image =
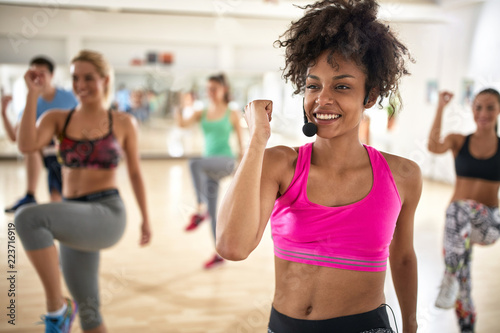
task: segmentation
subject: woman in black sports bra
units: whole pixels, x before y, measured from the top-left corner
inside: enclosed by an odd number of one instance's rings
[[[440,140],[441,122],[444,109],[452,99],[453,94],[445,91],[440,93],[437,111],[430,134],[428,148],[431,152],[439,154],[451,150],[455,158],[456,180],[454,192],[446,214],[444,241],[445,272],[439,295],[435,303],[437,307],[448,309],[455,307],[461,332],[474,332],[476,314],[471,296],[471,280],[470,276],[472,244],[488,245],[493,243],[500,237],[500,216],[498,208],[498,193],[500,186],[500,139],[497,135],[497,125],[500,112],[500,93],[493,89],[485,89],[478,93],[473,102],[472,109],[474,118],[477,128],[475,132],[466,136],[459,134],[450,134]]]

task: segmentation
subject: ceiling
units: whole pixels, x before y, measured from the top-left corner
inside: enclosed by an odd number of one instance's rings
[[[48,7],[63,9],[75,9],[117,12],[158,14],[213,17],[228,17],[260,19],[288,19],[300,17],[304,11],[294,5],[302,5],[313,2],[304,0],[176,0],[73,0],[48,0],[43,2],[30,0],[0,0],[0,5],[39,7],[43,4]],[[379,0],[381,7],[380,14],[384,19],[411,20],[413,16],[418,20],[432,20],[433,13],[449,7],[454,7],[477,2],[482,2],[486,0]],[[400,14],[404,17],[399,18]]]

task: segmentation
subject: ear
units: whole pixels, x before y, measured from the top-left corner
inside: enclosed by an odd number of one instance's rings
[[[379,96],[379,92],[378,88],[371,88],[367,95],[367,101],[364,105],[364,108],[367,109],[371,108],[376,102]]]

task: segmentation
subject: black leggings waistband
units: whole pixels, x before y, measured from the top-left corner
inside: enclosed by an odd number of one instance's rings
[[[99,200],[107,197],[114,196],[118,196],[120,192],[116,189],[108,189],[110,190],[106,190],[98,192],[92,193],[78,197],[72,198],[64,198],[65,201],[79,201],[86,202]]]
[[[322,320],[308,320],[291,318],[279,312],[273,307],[271,313],[268,329],[268,333],[332,333],[358,333],[365,332],[390,333],[394,332],[391,328],[385,305],[381,306],[371,311],[359,314],[352,315]]]

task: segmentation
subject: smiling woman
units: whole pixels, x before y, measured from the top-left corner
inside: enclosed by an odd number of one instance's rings
[[[44,318],[47,332],[68,332],[79,308],[80,322],[84,332],[106,332],[100,312],[98,278],[100,250],[113,246],[119,241],[125,229],[126,219],[125,208],[117,188],[116,168],[123,153],[127,162],[129,176],[142,216],[140,245],[145,245],[151,239],[144,187],[138,159],[136,124],[131,116],[117,113],[107,109],[105,100],[109,91],[109,67],[101,54],[91,51],[81,51],[72,61],[71,71],[74,91],[80,102],[73,110],[53,110],[44,114],[37,124],[35,120],[36,100],[44,80],[35,69],[28,70],[25,75],[28,92],[25,111],[21,121],[19,133],[19,149],[24,152],[37,151],[56,136],[60,139],[59,158],[62,165],[63,190],[64,202],[55,204],[27,205],[16,212],[15,223],[18,234],[29,258],[35,268],[44,287],[48,314]],[[60,277],[59,265],[61,266],[67,286],[73,298],[63,298]],[[61,263],[54,243],[55,239],[59,241]]]
[[[422,181],[419,166],[402,157],[380,152],[359,142],[358,133],[363,111],[386,97],[396,94],[400,76],[407,74],[404,58],[408,49],[397,40],[386,25],[376,20],[378,4],[374,1],[334,0],[307,5],[305,16],[293,23],[277,45],[286,48],[285,76],[295,84],[295,94],[304,93],[304,112],[308,120],[317,127],[316,141],[297,148],[280,146],[266,149],[273,109],[272,100],[259,100],[249,103],[244,110],[250,133],[250,142],[220,209],[217,227],[217,251],[229,260],[243,260],[257,247],[270,218],[274,244],[276,287],[268,330],[272,333],[319,332],[392,332],[385,305],[384,284],[388,257],[402,314],[404,332],[416,332],[417,263],[413,245],[414,214],[420,197]]]
[[[473,102],[473,116],[477,127],[475,132],[466,136],[461,134],[452,133],[441,139],[441,123],[445,107],[449,104],[453,97],[451,92],[444,91],[440,93],[438,106],[434,122],[429,137],[428,147],[431,152],[440,154],[451,150],[455,158],[456,181],[453,195],[446,213],[446,218],[444,238],[444,259],[446,268],[444,274],[440,291],[435,303],[437,307],[448,309],[455,308],[461,332],[465,333],[474,332],[476,324],[476,312],[472,297],[471,272],[472,244],[489,245],[495,243],[500,237],[500,215],[498,207],[498,192],[500,188],[500,139],[497,134],[497,125],[500,112],[500,93],[494,89],[488,88],[478,93]]]

